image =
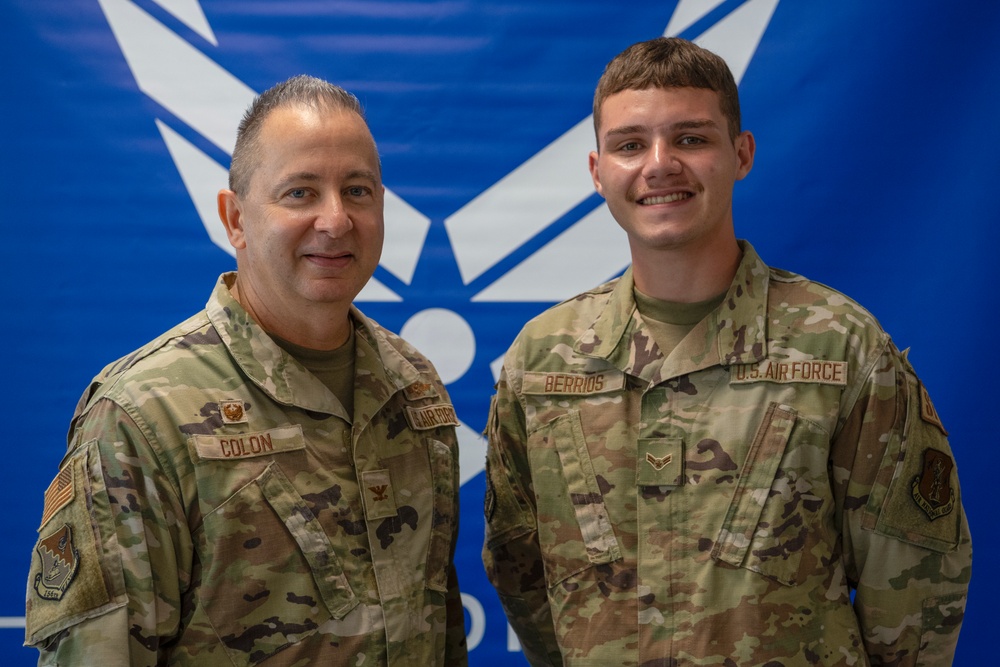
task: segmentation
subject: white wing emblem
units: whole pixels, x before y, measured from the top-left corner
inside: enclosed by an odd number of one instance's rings
[[[444,224],[464,284],[484,282],[472,300],[484,302],[556,302],[602,282],[621,272],[630,261],[626,239],[593,189],[585,158],[594,144],[592,118],[588,115],[549,145],[446,219]],[[216,211],[216,192],[227,184],[228,160],[235,142],[235,129],[256,92],[182,37],[130,0],[98,0],[140,89],[173,116],[154,119],[211,242],[232,254]],[[739,83],[780,0],[747,0],[732,11],[719,10],[724,0],[680,0],[663,34],[670,36],[695,31],[694,41],[724,57]],[[430,226],[429,219],[386,188],[386,240],[380,266],[409,286]],[[153,0],[215,48],[218,42],[198,0]],[[463,424],[458,428],[462,447],[461,476],[463,483],[483,470],[485,443],[476,431]],[[442,354],[455,359],[440,359],[415,340],[438,366],[466,369],[475,349],[474,335],[466,335],[464,343],[443,348]],[[358,297],[359,301],[400,301],[402,297],[374,278]],[[434,308],[414,316],[404,329],[418,336],[427,317],[461,316]],[[538,250],[523,257],[518,252],[526,242],[546,232],[553,237]],[[204,140],[197,146],[175,129],[181,123]],[[579,256],[594,258],[583,264],[569,262]],[[495,376],[500,363],[491,363]]]

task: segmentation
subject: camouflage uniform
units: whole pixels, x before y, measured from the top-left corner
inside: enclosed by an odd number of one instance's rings
[[[26,640],[41,650],[40,664],[133,665],[465,665],[464,618],[452,559],[457,533],[458,466],[454,410],[431,364],[406,343],[351,309],[356,336],[355,408],[352,421],[330,391],[272,341],[229,294],[230,273],[219,282],[205,310],[102,372],[80,403],[70,431],[69,450],[49,490],[28,583]]]
[[[947,436],[910,364],[868,313],[839,293],[796,275],[767,267],[743,241],[743,259],[723,302],[664,359],[635,308],[631,273],[555,307],[528,324],[508,352],[489,421],[486,568],[532,665],[667,667],[677,665],[950,665],[962,620],[971,566],[971,543]]]

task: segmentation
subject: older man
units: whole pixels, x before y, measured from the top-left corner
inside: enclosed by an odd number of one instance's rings
[[[140,349],[105,368],[81,400],[71,426],[68,452],[47,494],[28,585],[26,642],[40,648],[40,664],[133,665],[465,665],[464,619],[452,557],[456,542],[458,489],[456,419],[444,387],[429,362],[408,344],[368,319],[351,304],[378,265],[383,239],[383,189],[378,153],[357,99],[337,86],[301,75],[276,86],[257,98],[240,125],[230,172],[230,189],[219,192],[219,213],[236,253],[238,271],[222,275],[204,310]]]

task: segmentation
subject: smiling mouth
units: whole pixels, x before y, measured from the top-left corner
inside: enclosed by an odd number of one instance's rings
[[[333,268],[346,266],[353,258],[353,254],[344,252],[339,254],[325,253],[309,253],[304,255],[304,258],[321,267]]]
[[[643,197],[645,198],[639,198],[638,203],[642,205],[650,205],[670,203],[687,199],[693,196],[693,194],[688,192],[679,192],[668,195],[662,196]]]
[[[305,256],[328,260],[342,259],[351,257],[353,254],[347,251],[337,252],[326,252],[318,251],[316,252],[312,252],[304,253]]]

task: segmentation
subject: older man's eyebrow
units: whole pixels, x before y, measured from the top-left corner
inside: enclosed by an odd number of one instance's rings
[[[354,170],[345,175],[347,180],[360,178],[369,180],[375,183],[378,183],[379,177],[377,173],[373,171],[365,169],[357,169],[359,170]]]
[[[297,172],[289,174],[276,183],[272,189],[275,194],[295,183],[310,182],[315,182],[320,180],[320,176],[313,172],[307,172]]]
[[[287,188],[294,184],[305,183],[313,183],[321,181],[323,177],[319,174],[309,171],[302,171],[288,174],[273,186],[272,192],[276,194]],[[371,170],[363,169],[349,171],[345,176],[345,180],[364,179],[376,184],[380,181],[377,173]]]

